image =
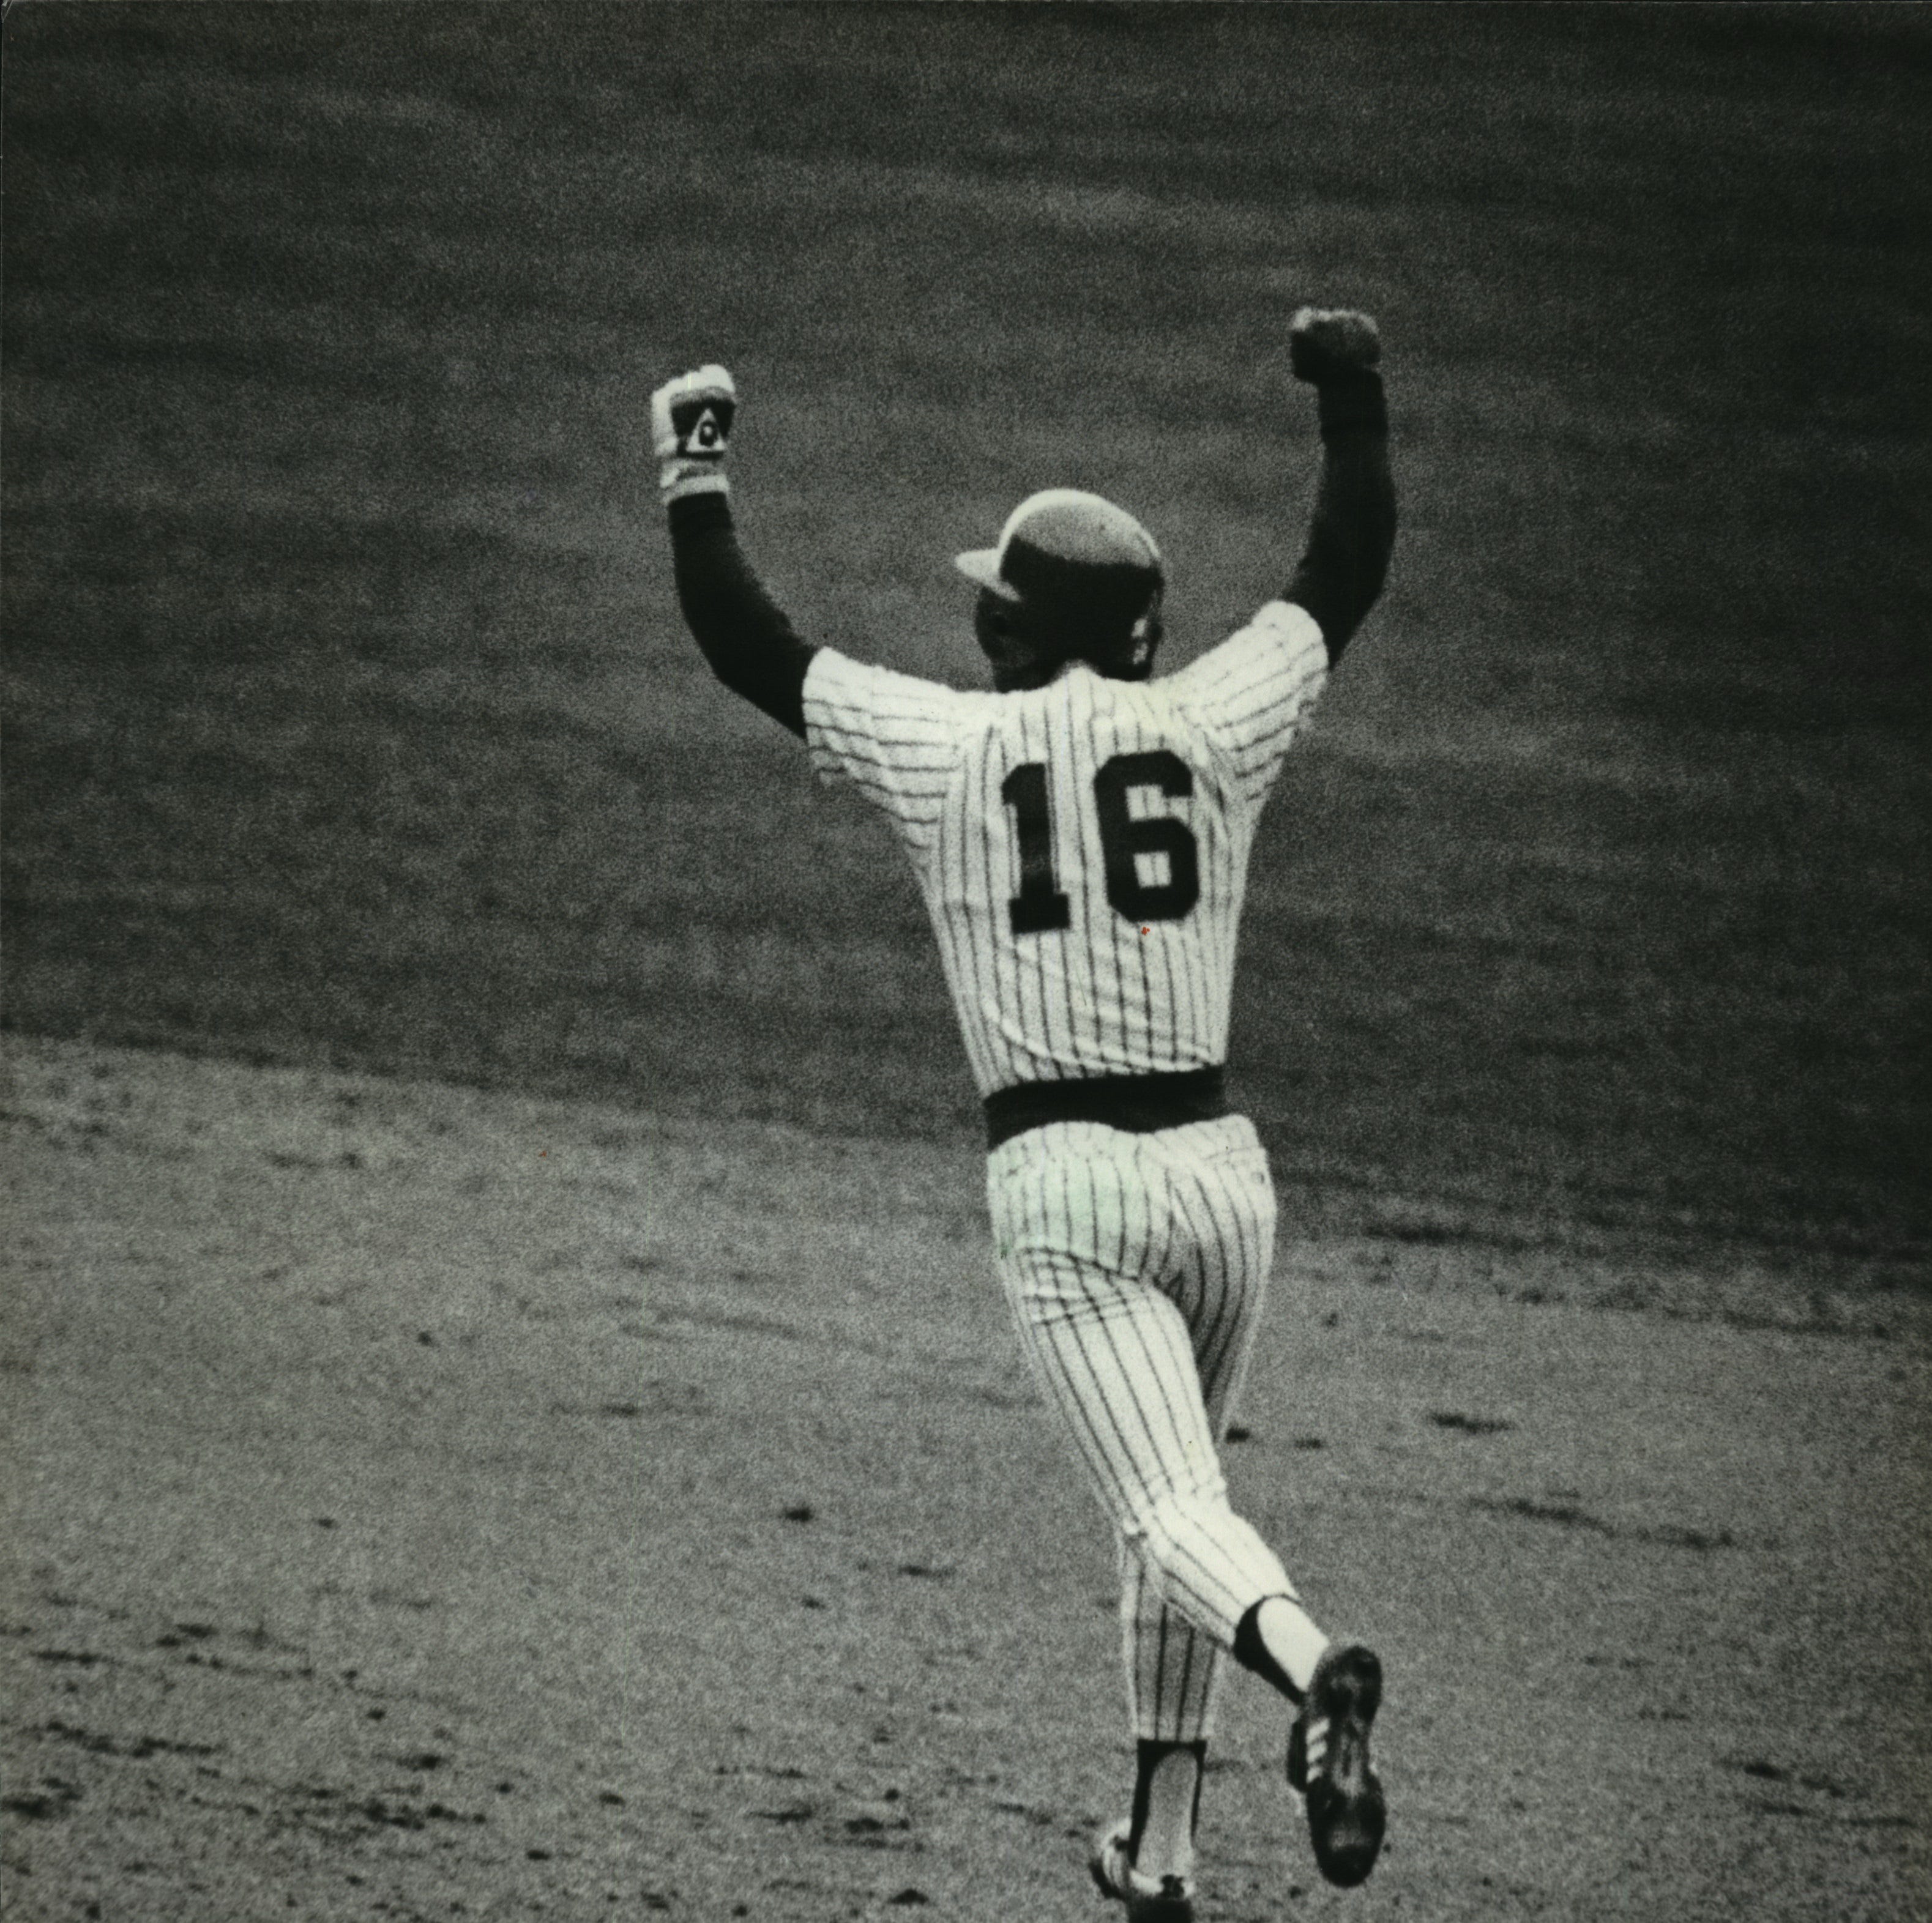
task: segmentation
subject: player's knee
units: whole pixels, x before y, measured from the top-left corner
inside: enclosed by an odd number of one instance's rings
[[[1131,1520],[1124,1532],[1147,1561],[1166,1575],[1190,1563],[1198,1564],[1203,1542],[1216,1541],[1236,1521],[1227,1501],[1224,1484],[1216,1484],[1197,1490],[1170,1493],[1147,1501]]]

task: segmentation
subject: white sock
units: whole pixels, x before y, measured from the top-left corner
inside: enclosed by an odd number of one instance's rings
[[[1161,1758],[1148,1775],[1146,1817],[1136,1853],[1135,1867],[1142,1875],[1156,1878],[1171,1874],[1190,1875],[1193,1861],[1193,1819],[1196,1805],[1200,1766],[1192,1749],[1177,1746]]]
[[[1255,1626],[1269,1655],[1303,1694],[1306,1695],[1316,1664],[1330,1640],[1297,1601],[1280,1595],[1264,1600],[1259,1608]]]

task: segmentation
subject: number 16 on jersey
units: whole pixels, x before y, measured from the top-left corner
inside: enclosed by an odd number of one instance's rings
[[[1181,920],[1193,909],[1199,897],[1198,858],[1195,836],[1186,822],[1172,814],[1132,815],[1129,797],[1134,789],[1153,789],[1171,800],[1192,795],[1192,771],[1172,750],[1162,748],[1113,756],[1096,771],[1092,784],[1093,803],[1103,854],[1107,900],[1118,914],[1137,925]],[[1003,782],[1000,793],[1013,819],[1019,858],[1019,888],[1010,903],[1010,929],[1015,936],[1036,935],[1069,927],[1071,906],[1055,874],[1047,763],[1036,761],[1018,764]],[[1164,865],[1165,879],[1149,878]]]

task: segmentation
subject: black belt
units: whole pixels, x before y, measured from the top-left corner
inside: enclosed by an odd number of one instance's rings
[[[1220,1117],[1229,1113],[1222,1068],[1218,1065],[1186,1071],[1024,1083],[997,1091],[984,1101],[989,1150],[1022,1133],[1055,1122],[1096,1122],[1131,1133],[1148,1133]]]

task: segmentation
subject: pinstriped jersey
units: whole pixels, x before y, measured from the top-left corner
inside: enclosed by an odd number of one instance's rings
[[[981,1096],[1024,1082],[1192,1070],[1222,1063],[1226,1052],[1238,921],[1256,826],[1284,754],[1325,681],[1328,661],[1318,627],[1300,606],[1274,601],[1238,632],[1177,675],[1138,684],[1111,679],[1076,661],[1046,687],[1013,693],[962,692],[820,649],[806,673],[802,705],[812,758],[823,777],[848,780],[890,816],[908,852],[935,931],[970,1064]]]

